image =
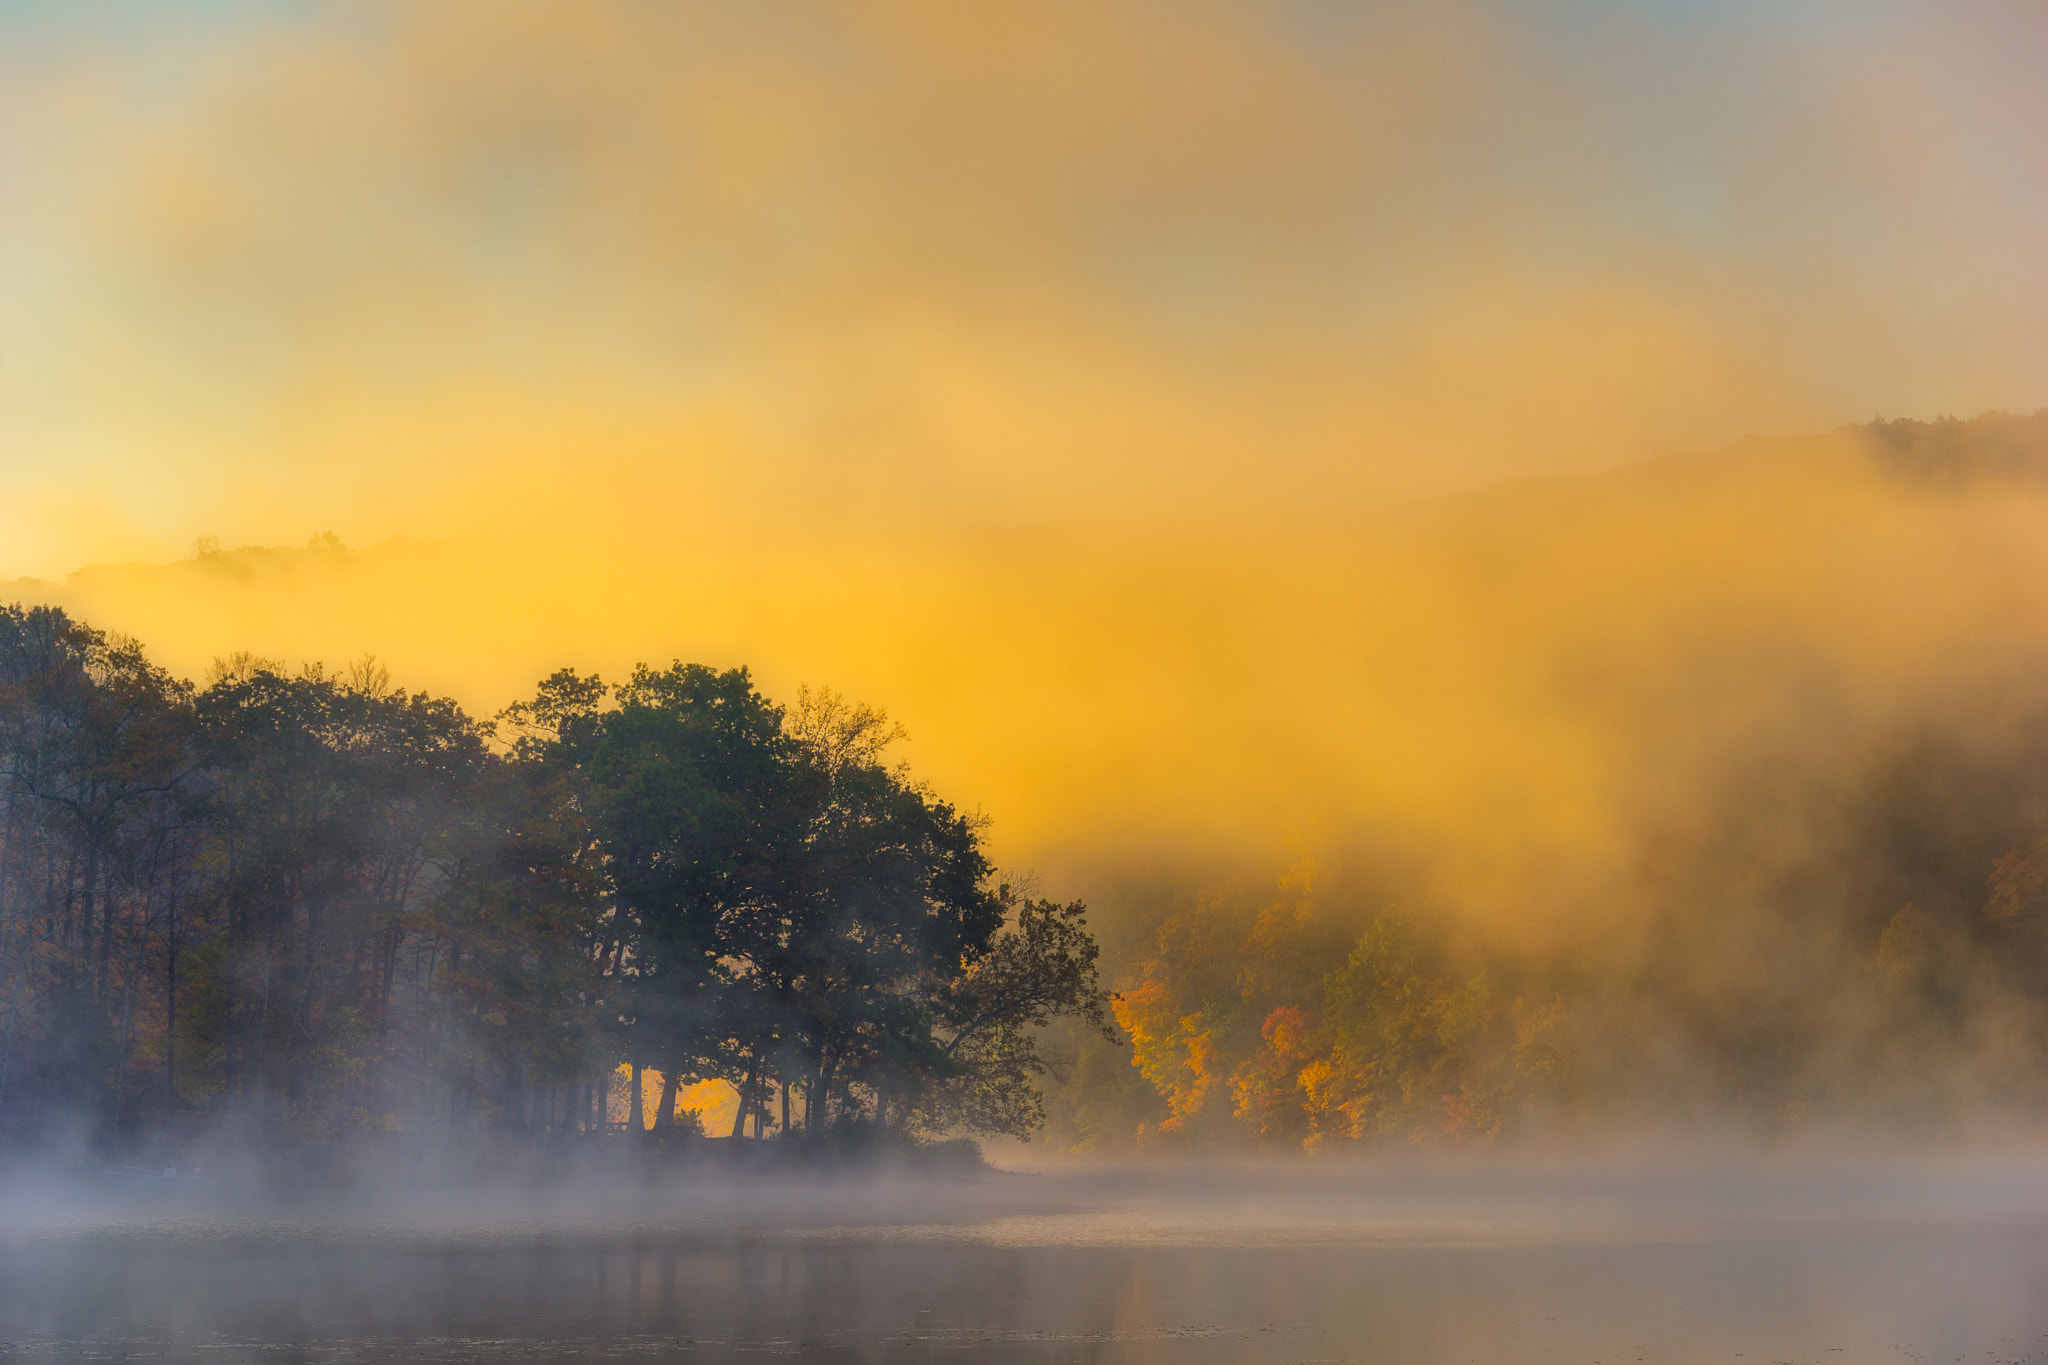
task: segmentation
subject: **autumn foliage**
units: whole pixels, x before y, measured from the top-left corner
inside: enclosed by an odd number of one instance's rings
[[[1115,1001],[1116,1019],[1132,1042],[1132,1063],[1160,1094],[1166,1111],[1140,1134],[1145,1143],[1248,1142],[1320,1150],[1388,1141],[1486,1143],[1502,1137],[1570,1082],[1563,999],[1505,985],[1513,968],[1467,961],[1421,916],[1393,908],[1373,914],[1354,937],[1347,914],[1319,903],[1305,873],[1283,881],[1277,899],[1253,912],[1210,900],[1164,920],[1155,952],[1134,971]]]

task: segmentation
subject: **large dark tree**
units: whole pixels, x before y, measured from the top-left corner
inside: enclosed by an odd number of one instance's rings
[[[878,710],[850,705],[829,692],[803,693],[793,716],[761,697],[746,673],[680,665],[638,670],[607,707],[602,684],[565,673],[547,681],[534,701],[509,710],[523,760],[553,773],[587,813],[609,892],[606,1015],[629,1062],[667,1077],[656,1126],[668,1122],[680,1082],[707,1075],[731,1080],[743,1096],[733,1132],[766,1130],[766,1100],[780,1095],[783,1125],[820,1138],[835,1125],[866,1131],[959,1124],[987,1131],[1022,1131],[1037,1102],[1029,1081],[1042,1068],[1027,1035],[1059,1013],[1103,1017],[1092,946],[1074,910],[1025,907],[993,884],[980,824],[882,761],[897,731]],[[1021,913],[1017,932],[997,938],[1012,910]]]
[[[669,1126],[684,1081],[724,1077],[743,1094],[738,1125],[765,1132],[774,1095],[783,1130],[1022,1129],[1035,1111],[1033,1029],[1062,1012],[1101,1020],[1092,949],[1075,910],[1023,904],[992,885],[980,824],[882,761],[896,730],[880,712],[806,692],[792,716],[759,694],[745,670],[641,667],[619,688],[564,670],[487,726],[445,699],[396,689],[372,659],[340,672],[233,655],[198,689],[151,664],[136,643],[89,629],[53,609],[0,609],[0,1141],[49,1141],[65,1133],[109,1148],[176,1145],[223,1122],[273,1147],[380,1131],[496,1129],[560,1135],[608,1128],[616,1069],[665,1077],[656,1128]]]

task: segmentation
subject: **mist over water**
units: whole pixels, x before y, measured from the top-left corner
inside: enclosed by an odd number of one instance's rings
[[[1462,0],[1426,7],[1264,0],[671,4],[214,0],[127,6],[0,5],[0,575],[0,814],[0,1359],[298,1362],[624,1358],[1042,1362],[2018,1362],[2048,1355],[2048,408],[2046,9],[2036,0],[1710,5]],[[825,696],[865,759],[812,725],[780,788],[738,761],[649,842],[623,794],[680,790],[651,742],[576,747],[611,724],[598,676],[641,679],[632,724],[744,702],[762,745]],[[957,936],[894,964],[859,1031],[839,1029],[881,930],[825,913],[816,885],[950,830]],[[931,821],[806,863],[816,829],[873,830],[869,794]],[[741,899],[670,893],[676,867],[776,868]],[[692,865],[698,815],[779,790]],[[967,1170],[960,1132],[1033,1135],[995,1170]],[[796,941],[815,956],[757,1008]],[[898,719],[911,768],[878,762]]]
[[[941,1182],[903,1179],[689,1180],[649,1188],[589,1183],[465,1194],[396,1189],[267,1203],[203,1194],[169,1201],[10,1189],[0,1233],[0,1352],[12,1359],[334,1360],[797,1359],[801,1360],[1566,1362],[2034,1360],[2048,1352],[2048,1166],[2028,1158],[1659,1160],[1640,1156],[1619,1161],[1078,1167]]]

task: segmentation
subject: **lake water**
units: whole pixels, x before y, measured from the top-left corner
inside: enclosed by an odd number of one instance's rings
[[[1806,1162],[1728,1167],[1289,1166],[1086,1168],[947,1184],[714,1180],[654,1188],[569,1188],[486,1197],[407,1192],[290,1209],[211,1197],[84,1199],[15,1186],[0,1211],[0,1356],[12,1361],[566,1361],[579,1359],[1020,1362],[1565,1362],[1624,1365],[1676,1362],[2048,1362],[2048,1165]]]

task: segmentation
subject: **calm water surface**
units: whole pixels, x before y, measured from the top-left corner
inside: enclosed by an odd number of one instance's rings
[[[941,1185],[716,1182],[665,1189],[562,1190],[489,1199],[411,1193],[285,1210],[214,1198],[83,1200],[15,1187],[0,1210],[0,1355],[12,1360],[354,1361],[794,1358],[819,1361],[1380,1362],[2011,1362],[2048,1360],[2048,1166],[1782,1166],[1744,1169],[1266,1168],[1096,1170]]]

